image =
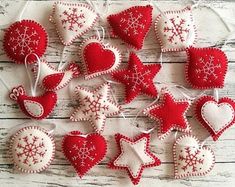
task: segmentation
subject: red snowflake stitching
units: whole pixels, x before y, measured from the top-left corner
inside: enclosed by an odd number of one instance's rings
[[[21,139],[23,139],[23,141],[22,143],[18,143],[17,147],[19,151],[17,154],[18,159],[19,158],[21,158],[25,157],[23,161],[23,163],[29,165],[29,166],[32,164],[29,164],[30,160],[31,160],[33,164],[35,164],[39,162],[38,157],[39,157],[43,158],[46,152],[46,150],[42,151],[43,150],[38,150],[44,148],[45,146],[43,142],[39,141],[39,137],[33,136],[30,142],[28,135]]]
[[[181,155],[179,155],[179,160],[184,161],[185,163],[184,167],[183,165],[182,168],[184,171],[188,169],[188,167],[191,167],[192,168],[192,172],[196,172],[197,170],[197,169],[196,165],[199,164],[203,164],[204,160],[199,158],[198,159],[198,154],[201,152],[198,150],[197,149],[195,153],[191,153],[190,148],[191,147],[187,147],[186,146],[185,151],[187,155],[185,157]]]

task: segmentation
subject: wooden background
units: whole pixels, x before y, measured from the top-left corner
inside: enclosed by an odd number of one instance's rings
[[[122,133],[128,136],[132,136],[139,133],[139,130],[131,124],[131,121],[139,110],[154,101],[144,96],[139,96],[130,104],[123,106],[126,119],[124,119],[120,116],[115,116],[107,120],[105,130],[103,134],[108,142],[108,150],[107,155],[103,161],[92,169],[88,173],[82,180],[77,177],[73,169],[65,159],[61,151],[61,138],[67,132],[73,130],[80,130],[85,133],[91,132],[93,128],[87,123],[73,123],[69,121],[69,117],[75,107],[78,106],[76,101],[72,99],[73,93],[73,89],[77,84],[82,85],[88,85],[93,88],[103,81],[99,78],[94,81],[84,81],[82,77],[73,81],[70,86],[58,92],[59,99],[55,109],[51,116],[43,122],[51,122],[55,123],[57,127],[55,132],[56,142],[56,157],[51,166],[47,170],[40,173],[27,175],[19,173],[12,168],[12,164],[8,152],[8,147],[9,136],[13,130],[17,129],[17,125],[29,121],[26,117],[19,109],[17,105],[8,99],[8,91],[0,82],[0,186],[22,186],[26,187],[39,186],[132,186],[132,185],[125,171],[107,169],[106,165],[109,161],[116,153],[116,146],[113,135],[118,132]],[[151,150],[162,160],[162,166],[151,168],[145,170],[139,186],[201,186],[211,186],[215,187],[220,186],[235,186],[235,127],[232,127],[222,135],[219,141],[215,142],[209,137],[206,141],[206,145],[210,145],[215,152],[216,162],[214,169],[207,176],[178,180],[173,179],[172,147],[175,137],[173,132],[163,141],[158,140],[155,132],[152,133],[151,144]],[[23,65],[16,65],[9,60],[2,49],[2,40],[6,24],[13,23],[17,17],[24,4],[22,1],[0,1],[0,41],[1,45],[0,56],[0,74],[10,88],[17,85],[22,84],[29,90],[29,82],[25,73],[25,69]],[[194,16],[199,38],[197,42],[197,46],[214,46],[221,47],[228,32],[221,21],[219,17],[210,10],[205,8],[193,9]],[[54,27],[48,20],[53,1],[32,1],[26,8],[22,18],[36,20],[45,27],[49,35],[49,44],[46,53],[44,57],[48,62],[56,64],[60,59],[62,48]],[[155,79],[157,87],[162,87],[156,82],[163,82],[183,85],[187,87],[184,76],[185,52],[179,53],[166,53],[163,57],[164,64],[162,69]],[[235,47],[234,40],[231,40],[224,49],[229,59],[229,70],[227,74],[225,88],[219,91],[221,97],[223,95],[229,96],[235,99],[235,90],[234,85],[235,81]],[[145,63],[159,63],[159,45],[156,41],[152,27],[144,44],[144,48],[137,53],[141,60]],[[215,8],[226,21],[235,23],[235,3],[233,0],[219,1],[213,0],[205,2]],[[126,1],[110,1],[110,3],[107,15],[118,12],[133,5],[147,4],[147,1]],[[208,132],[196,122],[191,111],[188,111],[188,119],[193,129],[193,134],[197,136],[201,141],[208,137]],[[66,47],[64,60],[76,60],[79,64],[78,52],[78,48],[83,38],[77,40],[70,47]],[[158,0],[157,4],[162,10],[177,9],[186,5],[187,1]],[[128,51],[124,43],[117,39],[113,39],[112,43],[120,48],[123,53],[123,66],[125,66],[128,59]],[[138,118],[138,126],[142,129],[148,129],[154,126],[154,122],[141,115]],[[123,104],[123,87],[114,85],[115,95],[119,103]],[[95,34],[94,30],[84,35],[84,38]],[[182,97],[175,89],[174,93],[177,98]],[[154,19],[158,13],[158,9],[154,8]],[[191,91],[192,96],[198,94],[198,91]],[[102,5],[102,0],[97,4]],[[96,24],[97,27],[101,22]],[[232,29],[234,25],[230,25]]]

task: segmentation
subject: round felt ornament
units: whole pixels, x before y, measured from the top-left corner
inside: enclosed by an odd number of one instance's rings
[[[12,60],[16,63],[24,63],[25,57],[29,54],[33,53],[40,57],[44,54],[47,46],[48,41],[48,37],[46,32],[44,28],[38,23],[32,20],[23,20],[14,23],[8,28],[4,36],[4,49],[6,53],[9,57]],[[27,63],[33,63],[36,61],[36,57],[31,55],[27,60]]]
[[[46,130],[40,127],[36,126],[28,126],[19,130],[15,133],[11,139],[11,150],[14,166],[21,171],[27,173],[37,173],[42,171],[46,169],[51,163],[54,158],[55,150],[55,144],[54,139],[51,135],[50,136]]]
[[[82,60],[85,73],[85,79],[90,79],[98,76],[101,75],[110,73],[117,69],[121,62],[121,54],[119,50],[115,47],[107,43],[105,43],[98,38],[94,37],[91,37],[84,41],[82,45],[81,44],[80,55]]]

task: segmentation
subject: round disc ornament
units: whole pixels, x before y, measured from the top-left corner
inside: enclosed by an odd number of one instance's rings
[[[48,36],[44,28],[38,23],[32,20],[24,20],[13,23],[9,28],[8,28],[4,36],[4,49],[6,53],[9,57],[11,59],[16,63],[24,63],[24,60],[27,55],[31,53],[35,53],[39,57],[41,57],[45,52],[47,46],[48,40]],[[29,64],[34,62],[36,60],[35,56],[30,55],[30,56],[27,60]]]
[[[23,128],[22,128],[16,132],[13,136],[11,140],[11,147],[12,157],[14,164],[15,167],[21,171],[27,173],[36,173],[40,172],[44,170],[49,166],[52,161],[54,157],[55,151],[55,143],[53,137],[44,129],[40,127],[36,126],[28,126]]]

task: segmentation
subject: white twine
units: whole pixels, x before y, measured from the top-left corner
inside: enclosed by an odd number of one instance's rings
[[[105,17],[108,12],[108,10],[109,0],[106,0],[104,7],[104,11],[103,9],[99,9],[97,6],[97,5],[94,4],[92,0],[86,0],[86,1],[90,6],[94,8],[95,11],[104,23],[105,19],[106,21],[106,17]],[[96,2],[98,2],[97,0]]]

